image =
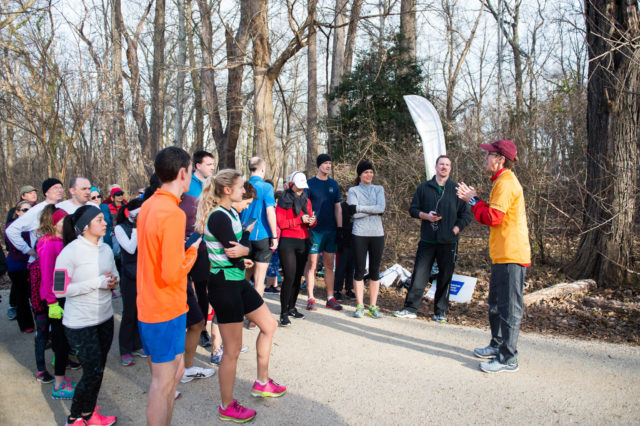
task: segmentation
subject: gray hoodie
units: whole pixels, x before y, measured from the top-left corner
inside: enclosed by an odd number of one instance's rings
[[[386,205],[385,200],[384,190],[382,186],[369,184],[360,184],[349,189],[348,194],[348,204],[352,205],[356,205],[356,212],[353,216],[353,235],[360,236],[384,236],[384,231],[381,218],[382,213],[384,213]]]

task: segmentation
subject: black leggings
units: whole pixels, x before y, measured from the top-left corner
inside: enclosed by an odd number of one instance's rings
[[[366,267],[366,261],[367,253],[369,253],[369,279],[373,281],[379,281],[379,272],[384,246],[384,236],[380,236],[370,237],[353,235],[352,245],[355,267],[354,280],[362,281],[364,278]]]
[[[283,280],[280,294],[281,310],[281,314],[286,314],[295,307],[296,302],[300,288],[302,275],[303,275],[308,255],[308,246],[306,239],[289,238],[285,237],[280,239],[278,250],[280,260],[283,270]]]
[[[15,271],[9,272],[8,274],[11,281],[10,304],[16,307],[17,321],[20,331],[23,332],[28,329],[34,329],[34,322],[29,302],[30,294],[30,289],[29,272],[26,268],[25,270]]]
[[[120,287],[123,309],[120,325],[119,338],[119,347],[121,356],[130,354],[135,350],[142,348],[142,343],[139,334],[137,312],[137,293],[136,280],[129,277],[124,273],[121,278]]]
[[[70,412],[70,418],[78,418],[84,413],[93,413],[101,386],[107,355],[113,339],[114,329],[114,321],[113,317],[99,325],[75,329],[64,327],[70,345],[77,355],[83,369],[83,374],[75,389]]]

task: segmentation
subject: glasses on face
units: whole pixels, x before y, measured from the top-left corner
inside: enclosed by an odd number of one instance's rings
[[[502,155],[496,152],[488,152],[485,154],[487,157],[492,156],[498,157]]]
[[[18,211],[25,213],[26,212],[30,209],[28,208],[20,208],[22,209],[18,209]]]
[[[91,200],[101,199],[102,198],[101,195],[93,195],[95,196],[91,196]]]

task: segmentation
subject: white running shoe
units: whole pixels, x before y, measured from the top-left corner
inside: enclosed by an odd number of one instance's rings
[[[204,368],[193,366],[186,369],[181,380],[180,379],[181,383],[187,383],[195,379],[201,379],[210,377],[215,374],[215,369],[209,368]]]

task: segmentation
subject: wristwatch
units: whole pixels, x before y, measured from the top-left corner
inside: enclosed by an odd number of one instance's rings
[[[469,200],[468,204],[472,207],[480,200],[476,195]]]

